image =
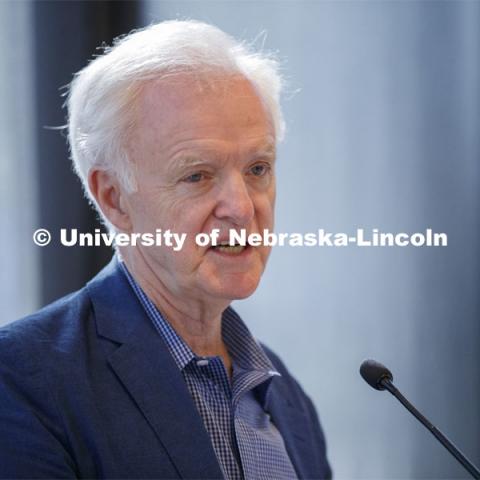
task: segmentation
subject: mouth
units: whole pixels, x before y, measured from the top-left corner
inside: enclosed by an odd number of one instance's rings
[[[229,255],[239,255],[248,250],[252,248],[250,245],[246,245],[246,246],[238,244],[232,245],[234,246],[229,245],[229,242],[221,242],[217,245],[209,248],[217,253]]]

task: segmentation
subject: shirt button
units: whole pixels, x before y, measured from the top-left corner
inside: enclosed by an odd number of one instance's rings
[[[209,364],[209,360],[207,359],[201,359],[196,362],[198,367],[207,366]]]

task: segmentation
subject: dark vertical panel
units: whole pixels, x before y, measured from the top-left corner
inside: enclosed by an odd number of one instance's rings
[[[34,3],[34,51],[36,78],[36,129],[39,194],[38,204],[39,216],[39,226],[51,230],[53,242],[41,250],[42,290],[42,303],[46,303],[82,286],[112,255],[111,249],[104,247],[61,247],[59,241],[60,228],[76,228],[82,232],[91,232],[100,227],[93,210],[84,199],[80,182],[73,173],[64,134],[44,127],[64,125],[66,113],[62,108],[61,88],[70,82],[74,73],[86,65],[88,60],[96,53],[96,48],[103,43],[111,44],[112,39],[137,27],[137,1],[40,1]]]

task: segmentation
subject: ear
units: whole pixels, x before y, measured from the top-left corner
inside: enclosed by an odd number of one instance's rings
[[[125,194],[116,177],[109,172],[104,170],[92,169],[88,175],[88,182],[90,190],[105,217],[116,227],[121,231],[126,232],[130,232],[132,227],[130,217],[124,206],[126,203],[123,197]]]

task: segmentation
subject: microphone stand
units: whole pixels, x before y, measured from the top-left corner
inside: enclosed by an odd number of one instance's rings
[[[423,415],[409,402],[388,378],[383,378],[378,382],[387,390],[425,426],[439,441],[462,465],[476,480],[480,480],[480,472],[473,463],[469,461],[455,445]]]

